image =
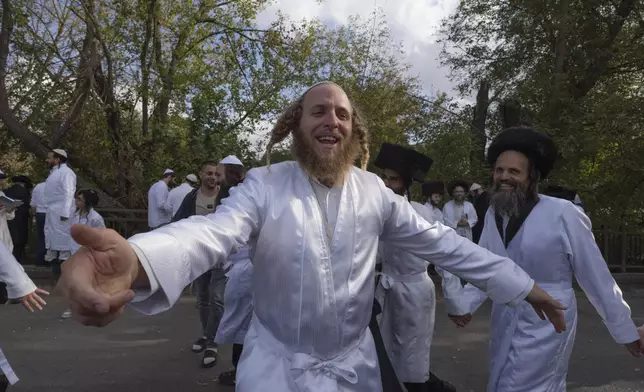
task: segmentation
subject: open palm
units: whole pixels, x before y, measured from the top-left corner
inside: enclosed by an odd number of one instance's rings
[[[134,294],[131,287],[138,273],[138,258],[127,241],[115,231],[110,229],[95,229],[81,225],[75,225],[72,229],[72,238],[83,247],[62,265],[62,275],[58,286],[69,301],[73,317],[84,325],[103,326],[115,320],[122,312],[126,304],[133,299]]]

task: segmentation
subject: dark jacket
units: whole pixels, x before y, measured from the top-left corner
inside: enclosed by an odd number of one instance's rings
[[[478,244],[481,236],[484,225],[486,212],[487,212],[490,202],[490,196],[488,192],[484,191],[475,199],[473,204],[478,218],[477,224],[473,227],[472,232],[473,238],[473,242]]]
[[[14,184],[4,192],[6,196],[16,200],[20,200],[24,203],[15,210],[15,218],[7,222],[14,245],[22,246],[22,244],[28,243],[30,214],[30,193],[27,187],[18,184]]]
[[[186,195],[179,208],[173,217],[172,216],[171,222],[175,222],[179,220],[184,219],[196,215],[196,198],[199,188],[193,190]]]

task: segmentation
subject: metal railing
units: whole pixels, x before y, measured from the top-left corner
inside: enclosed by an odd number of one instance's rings
[[[612,273],[644,273],[644,233],[622,228],[602,227],[593,230],[597,244]],[[147,209],[132,209],[100,208],[96,210],[103,216],[107,227],[111,228],[127,238],[133,235],[148,231],[147,218]],[[27,252],[27,264],[33,260],[33,249],[35,249],[35,225],[31,225],[30,243]]]

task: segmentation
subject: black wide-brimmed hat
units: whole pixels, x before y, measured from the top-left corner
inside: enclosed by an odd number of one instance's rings
[[[426,181],[422,186],[422,192],[423,196],[428,197],[432,195],[437,193],[441,195],[445,194],[445,186],[443,182],[441,181],[434,180],[432,181]]]
[[[463,188],[465,192],[468,192],[469,187],[469,183],[467,181],[463,180],[454,180],[449,186],[449,194],[452,195],[455,188],[459,186]]]
[[[383,143],[377,157],[374,162],[375,166],[381,169],[388,169],[393,170],[403,177],[409,179],[419,182],[423,182],[426,175],[434,161],[429,157],[410,148],[395,144],[387,143]]]
[[[565,188],[561,186],[555,185],[550,185],[544,189],[543,194],[553,197],[568,200],[574,202],[577,191],[575,190]]]
[[[506,151],[517,151],[527,156],[538,171],[542,179],[546,178],[552,169],[557,158],[558,154],[557,148],[551,137],[544,133],[535,129],[528,127],[520,126],[506,129],[496,136],[488,148],[487,159],[488,163],[493,166],[501,154]]]

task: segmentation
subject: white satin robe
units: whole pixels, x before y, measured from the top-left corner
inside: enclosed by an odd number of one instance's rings
[[[427,273],[428,262],[420,258],[381,241],[379,248],[379,257],[383,264],[381,276],[376,292],[376,297],[383,311],[377,318],[384,344],[399,381],[406,383],[424,383],[430,378],[430,350],[434,328],[436,300],[434,283]],[[433,224],[432,212],[425,206],[415,202],[411,202],[414,209],[423,219]]]
[[[622,293],[609,271],[593,237],[589,218],[569,201],[540,195],[540,201],[534,208],[506,249],[497,227],[492,208],[488,209],[480,245],[502,256],[509,256],[531,275],[538,285],[568,308],[565,312],[567,331],[558,335],[548,321],[541,320],[527,303],[511,308],[495,303],[492,310],[489,358],[489,373],[488,392],[566,392],[566,379],[569,359],[573,348],[577,323],[577,304],[572,281],[574,276],[604,321],[615,341],[621,345],[640,339],[637,330],[631,318],[630,308],[622,297]],[[473,313],[488,297],[469,283],[459,294],[452,293],[450,307],[455,314]]]
[[[10,212],[8,212],[6,208],[0,206],[0,240],[7,248],[11,253],[13,250],[13,243],[8,225],[8,221],[15,219],[15,209]],[[4,192],[0,191],[0,195],[5,196]]]
[[[62,221],[61,218],[69,218],[74,206],[76,187],[76,175],[65,163],[53,168],[45,183],[44,199],[47,210],[46,215],[45,230],[45,235],[46,249],[58,251],[70,251],[70,224],[69,219]]]
[[[253,270],[253,266],[250,257],[250,252],[248,247],[244,247],[229,258],[230,268],[226,275],[228,279],[226,283],[224,295],[224,311],[215,338],[216,344],[243,344],[250,325],[253,313],[253,296],[252,292]]]
[[[36,290],[36,286],[25,272],[21,264],[20,265],[11,252],[4,244],[0,242],[0,281],[6,283],[7,287],[7,291],[9,299],[17,299],[31,293]],[[12,386],[19,380],[18,379],[0,348],[0,369],[5,375]]]
[[[250,170],[244,182],[231,190],[231,196],[225,199],[214,214],[191,217],[133,237],[129,240],[150,280],[150,291],[137,293],[134,306],[144,313],[152,314],[167,310],[177,301],[184,287],[206,271],[225,261],[230,253],[252,241],[254,312],[238,368],[236,391],[241,392],[289,391],[380,392],[382,388],[374,342],[368,327],[374,298],[375,262],[379,238],[415,255],[432,261],[478,285],[499,302],[517,304],[525,298],[526,288],[532,287],[533,280],[509,259],[492,254],[461,238],[452,230],[440,225],[431,225],[417,215],[410,204],[392,193],[375,174],[352,167],[342,187],[340,204],[331,242],[327,242],[323,215],[308,176],[296,162],[285,162]]]

